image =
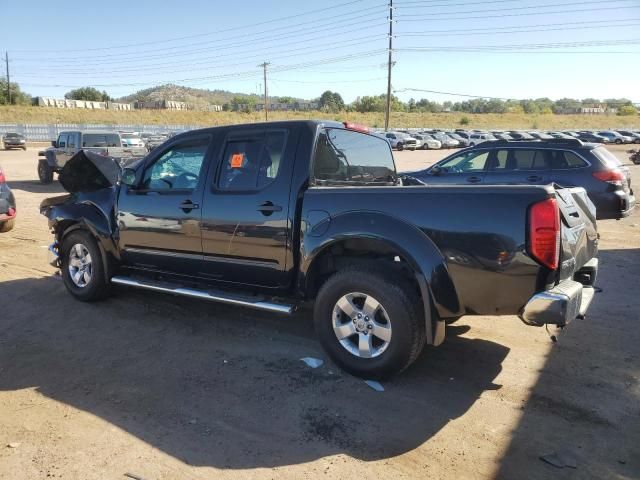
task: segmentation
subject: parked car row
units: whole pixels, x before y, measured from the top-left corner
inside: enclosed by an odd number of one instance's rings
[[[457,129],[453,131],[434,129],[417,129],[415,130],[401,130],[390,132],[377,132],[376,134],[386,137],[394,149],[401,150],[408,149],[413,150],[417,149],[456,148],[474,146],[487,141],[504,140],[538,140],[569,139],[576,138],[585,142],[607,144],[621,144],[640,143],[640,130],[575,130],[553,131],[523,130],[489,130],[491,131]],[[426,144],[425,139],[432,139],[440,142],[440,146]],[[413,142],[414,138],[419,142]]]
[[[635,208],[635,197],[632,188],[629,168],[621,164],[619,160],[602,145],[584,142],[576,138],[550,138],[552,139],[512,140],[498,139],[487,141],[456,153],[421,171],[407,173],[407,182],[416,179],[425,184],[513,184],[536,185],[557,184],[563,187],[583,187],[596,208],[597,219],[618,219],[628,216]]]

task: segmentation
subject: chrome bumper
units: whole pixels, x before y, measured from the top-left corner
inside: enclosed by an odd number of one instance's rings
[[[52,243],[48,248],[48,263],[52,266],[56,268],[60,268],[60,261],[58,251],[58,247],[57,243]]]
[[[565,326],[574,319],[585,315],[594,297],[595,289],[591,286],[587,286],[573,280],[566,280],[552,289],[534,295],[525,306],[519,316],[527,325],[541,326],[548,324],[560,326]]]

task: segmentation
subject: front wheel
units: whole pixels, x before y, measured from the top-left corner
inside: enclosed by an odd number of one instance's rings
[[[53,180],[53,170],[48,164],[46,160],[39,160],[38,165],[38,173],[39,179],[42,184],[50,184]]]
[[[371,267],[363,266],[344,269],[331,276],[321,288],[316,299],[314,313],[314,324],[323,348],[336,364],[354,375],[366,378],[387,378],[404,370],[417,358],[425,343],[425,323],[418,295],[412,285],[399,276]]]
[[[79,300],[88,302],[101,299],[109,295],[109,284],[106,279],[104,263],[101,252],[94,237],[88,231],[74,231],[63,239],[61,251],[61,271],[65,286],[70,293]]]
[[[0,233],[5,233],[11,231],[14,227],[15,223],[15,219],[11,219],[4,222],[0,223]]]

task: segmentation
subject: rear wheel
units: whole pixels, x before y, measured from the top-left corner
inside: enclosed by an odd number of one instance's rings
[[[617,144],[621,144],[623,143],[622,139],[616,139],[615,142]]]
[[[347,268],[334,274],[322,287],[316,299],[314,313],[314,323],[322,346],[335,363],[348,372],[366,378],[386,378],[405,370],[417,357],[425,344],[425,324],[419,297],[412,286],[399,275],[391,275],[378,269],[364,266]]]
[[[53,180],[53,171],[52,169],[45,160],[40,160],[38,163],[38,173],[39,179],[42,184],[50,184]]]
[[[101,252],[96,241],[88,231],[74,231],[63,239],[61,253],[61,272],[66,288],[73,296],[82,301],[94,301],[106,297],[109,293],[109,285],[106,280],[104,263]]]
[[[402,151],[404,149],[404,145],[402,143],[398,143],[396,148],[397,148],[398,151]]]

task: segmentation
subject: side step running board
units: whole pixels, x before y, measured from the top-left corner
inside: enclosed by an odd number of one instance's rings
[[[154,282],[151,280],[140,280],[122,276],[115,276],[110,280],[114,284],[128,286],[193,298],[206,300],[239,306],[288,315],[292,314],[295,309],[294,305],[285,305],[264,301],[261,297],[256,297],[235,295],[220,291],[207,291],[181,287],[165,283]]]

